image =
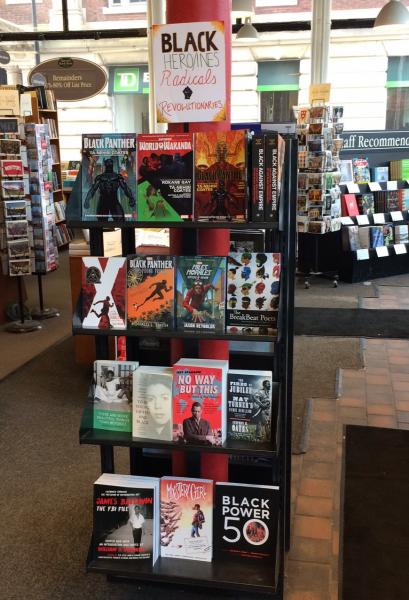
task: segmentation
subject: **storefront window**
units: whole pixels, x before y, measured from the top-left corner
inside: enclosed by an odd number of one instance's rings
[[[409,129],[409,56],[403,56],[399,57],[390,57],[388,61],[387,84],[386,82],[387,92],[387,102],[386,129],[394,129],[396,130]]]
[[[266,61],[258,64],[257,90],[260,94],[260,118],[261,122],[280,123],[294,121],[294,117],[292,107],[298,104],[299,76],[299,72],[300,68],[299,61]]]
[[[146,0],[72,0],[79,3],[79,10],[72,9],[69,13],[69,18],[70,28],[79,30],[84,29],[115,29],[142,28],[146,27],[146,18],[147,4]]]

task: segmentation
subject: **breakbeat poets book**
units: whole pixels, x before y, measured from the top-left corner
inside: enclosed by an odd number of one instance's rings
[[[135,255],[127,257],[127,309],[128,323],[131,328],[162,330],[174,329],[174,281],[175,271],[174,267],[175,261],[174,257],[163,255]]]
[[[178,221],[191,220],[193,211],[193,134],[183,133],[179,134],[138,134],[137,142],[138,181],[137,187],[138,221]]]
[[[240,253],[229,253],[227,260],[226,328],[228,332],[233,333],[268,335],[274,334],[277,328],[281,263],[280,253],[259,253],[244,252]]]
[[[257,371],[229,370],[227,382],[227,439],[234,440],[244,440],[254,442],[269,442],[271,438],[272,390],[272,371]]]
[[[247,134],[245,130],[214,132],[200,132],[195,134],[195,195],[194,218],[199,221],[222,221],[245,222],[247,215],[247,201],[248,197],[246,152]]]
[[[194,257],[178,257],[176,268],[176,329],[186,331],[204,331],[224,332],[225,286],[226,257],[196,256]]]
[[[118,329],[126,327],[126,312],[125,308],[126,292],[126,258],[120,257],[90,257],[82,257],[82,324],[83,328]]]
[[[112,134],[83,134],[82,139],[82,155],[81,174],[82,196],[82,221],[115,221],[136,220],[136,134],[128,134],[114,133]]]
[[[172,441],[172,390],[173,372],[171,367],[157,366],[141,366],[133,373],[133,409],[132,432],[133,437],[166,441]]]
[[[226,392],[228,361],[205,359],[180,359],[173,367],[173,441],[209,445],[220,445],[225,441],[226,433]]]
[[[160,484],[160,549],[161,557],[178,558],[211,562],[212,558],[213,498],[213,484],[212,480],[169,477],[162,477]]]
[[[159,555],[159,480],[155,478],[103,473],[94,484],[93,526],[93,544],[92,549],[94,558],[109,560],[142,560],[154,565]]]
[[[215,524],[214,549],[215,559],[219,561],[229,560],[246,561],[244,560],[270,561],[273,576],[275,563],[277,555],[277,528],[279,509],[279,488],[275,486],[251,485],[236,483],[222,483],[217,482],[215,486]]]

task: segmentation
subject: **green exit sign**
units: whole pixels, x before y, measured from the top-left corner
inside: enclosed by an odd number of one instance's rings
[[[147,67],[123,67],[119,68],[115,68],[113,92],[122,94],[127,93],[149,93],[149,75]]]

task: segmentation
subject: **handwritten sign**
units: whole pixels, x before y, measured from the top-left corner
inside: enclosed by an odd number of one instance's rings
[[[208,22],[153,25],[154,79],[157,123],[226,121],[226,83],[224,23],[220,21]]]

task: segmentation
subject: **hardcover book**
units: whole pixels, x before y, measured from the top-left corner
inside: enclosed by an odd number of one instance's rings
[[[191,331],[208,331],[224,333],[225,321],[225,287],[226,257],[200,256],[193,257],[178,257],[176,272],[176,330]]]
[[[200,221],[222,221],[245,222],[247,217],[247,203],[248,199],[246,154],[247,134],[243,129],[234,131],[212,132],[200,132],[195,134],[195,192],[194,219]]]
[[[389,167],[387,166],[377,166],[379,167],[374,167],[373,171],[374,173],[374,181],[377,182],[384,182],[388,181],[389,177]]]
[[[355,216],[359,214],[357,202],[355,194],[344,194],[341,196],[342,208],[342,216]]]
[[[409,241],[409,234],[408,225],[406,224],[404,225],[398,225],[394,226],[395,242],[396,243],[408,243]]]
[[[353,181],[358,184],[367,183],[371,181],[370,176],[370,172],[369,163],[367,158],[352,158],[353,170]]]
[[[342,243],[344,251],[355,251],[360,249],[359,228],[357,225],[350,225],[352,226],[342,227]]]
[[[82,327],[87,328],[112,329],[126,328],[126,312],[125,308],[126,290],[126,258],[118,257],[98,257],[91,256],[82,258]]]
[[[285,143],[283,138],[277,133],[272,132],[265,135],[265,204],[264,219],[266,222],[273,221],[278,221],[278,213],[282,184],[284,160],[285,154]]]
[[[252,199],[251,197],[252,206],[251,213],[252,221],[264,221],[265,184],[265,159],[264,134],[255,134],[252,139],[251,143],[252,159]]]
[[[213,514],[213,481],[205,479],[198,479],[170,477],[163,477],[160,482],[160,549],[161,557],[177,558],[210,562],[212,558]]]
[[[370,229],[370,248],[374,248],[384,246],[383,226],[381,225],[379,226],[372,226],[368,229]]]
[[[242,253],[230,253],[228,257],[226,326],[228,332],[261,335],[272,335],[276,332],[279,301],[280,271],[281,267],[280,262],[281,258],[279,253],[256,253],[244,252]]]
[[[93,525],[93,540],[92,551],[94,559],[115,560],[142,560],[154,565],[159,555],[160,508],[159,499],[160,482],[157,478],[103,473],[94,484]]]
[[[136,139],[135,134],[111,133],[113,134],[83,134],[82,139],[82,153],[83,157],[81,169],[82,197],[82,221],[113,221],[136,220]]]
[[[361,214],[366,215],[375,213],[375,208],[374,195],[373,193],[366,193],[358,196],[358,203],[359,209]]]
[[[392,245],[394,242],[394,235],[393,224],[391,223],[387,223],[383,225],[383,232],[384,244],[385,246]]]
[[[94,368],[93,409],[93,427],[97,429],[126,432],[132,432],[132,411],[133,377],[134,372],[138,367],[139,362],[119,361],[98,360],[94,362]]]
[[[192,219],[193,205],[193,134],[187,133],[179,134],[141,134],[137,136],[138,159],[138,182],[137,187],[138,221],[183,221]]]
[[[369,249],[370,247],[370,242],[369,238],[370,228],[369,226],[365,227],[358,227],[359,248],[362,249]]]
[[[279,491],[278,486],[249,485],[238,483],[227,483],[217,482],[215,486],[215,509],[214,548],[215,560],[223,562],[232,560],[243,561],[267,562],[271,564],[272,576],[277,574],[274,568],[276,562],[278,541]]]
[[[227,440],[244,440],[254,442],[271,442],[272,385],[272,371],[234,370],[229,370],[228,374],[227,397]]]
[[[172,441],[172,390],[173,372],[171,367],[151,366],[141,366],[133,373],[133,409],[132,432],[133,437],[157,440]]]
[[[173,367],[173,441],[209,445],[220,445],[226,440],[226,396],[228,361],[204,359],[180,359]]]
[[[142,256],[138,255],[127,257],[127,310],[128,324],[131,328],[161,330],[174,329],[174,285],[175,271],[174,266],[175,260],[173,256],[157,255]]]

